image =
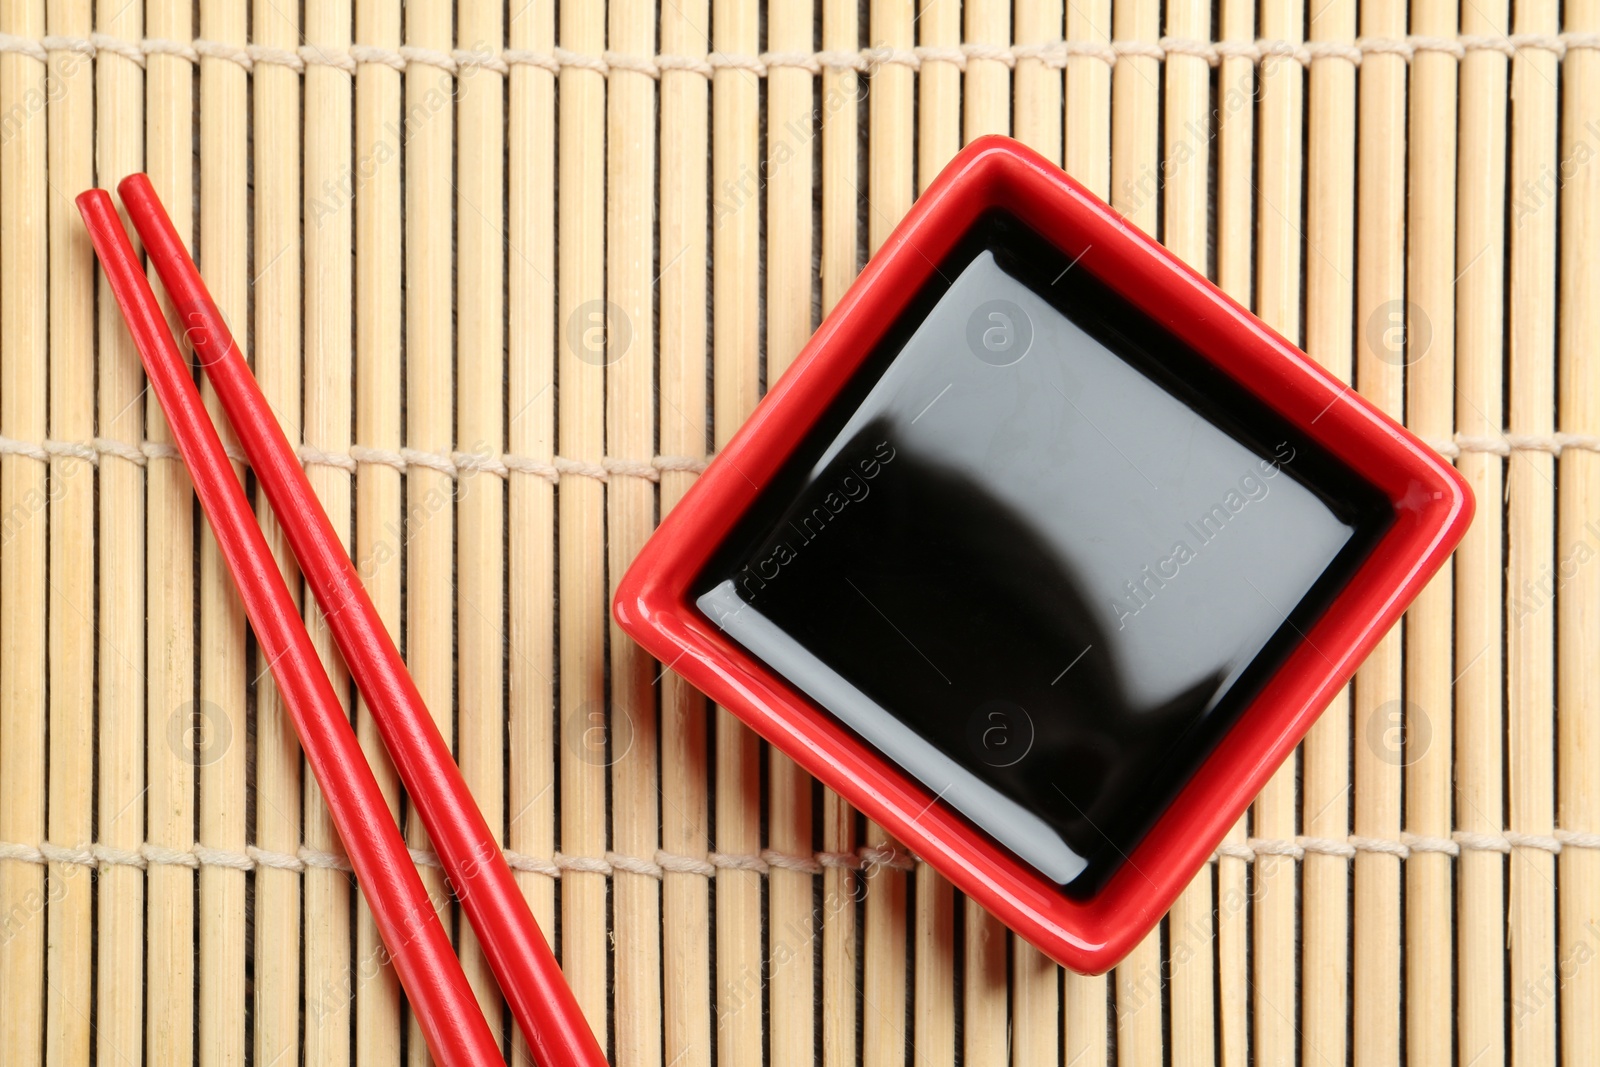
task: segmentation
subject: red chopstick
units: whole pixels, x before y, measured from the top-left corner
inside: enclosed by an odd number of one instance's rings
[[[235,580],[263,655],[268,658],[312,770],[325,794],[338,831],[433,1056],[439,1063],[464,1066],[502,1063],[498,1043],[488,1027],[347,718],[326,675],[240,485],[108,193],[95,188],[78,196],[77,203],[114,295],[119,304],[225,560]]]
[[[312,489],[297,456],[277,422],[146,175],[134,173],[119,184],[120,195],[251,464],[286,533],[294,555],[324,611],[337,644],[374,717],[386,747],[477,935],[502,991],[540,1067],[605,1065],[604,1055],[511,873],[493,834],[472,797],[447,746]]]

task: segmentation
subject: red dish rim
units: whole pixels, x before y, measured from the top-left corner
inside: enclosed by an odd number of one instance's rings
[[[1043,158],[1010,139],[985,136],[963,150],[908,213],[785,374],[646,544],[619,584],[613,607],[617,622],[633,639],[874,820],[1020,935],[1065,966],[1084,973],[1102,973],[1123,958],[1162,916],[1331,699],[1454,549],[1470,520],[1474,504],[1464,479],[1432,450]],[[984,212],[1001,206],[1200,354],[1389,498],[1396,520],[1118,870],[1088,900],[1075,900],[968,822],[723,634],[693,604],[691,584],[716,549],[937,268]]]

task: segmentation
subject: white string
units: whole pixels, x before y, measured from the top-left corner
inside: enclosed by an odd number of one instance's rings
[[[328,466],[353,474],[363,465],[386,466],[403,474],[414,466],[435,471],[454,479],[465,473],[481,473],[504,479],[513,474],[528,474],[558,485],[562,476],[588,477],[604,482],[615,476],[659,482],[662,472],[703,473],[710,459],[659,455],[646,460],[605,457],[597,462],[557,456],[544,460],[519,455],[453,451],[444,454],[409,448],[394,450],[354,444],[342,452],[302,443],[296,451],[303,466]],[[142,466],[152,459],[179,459],[179,450],[171,443],[146,441],[135,445],[99,436],[88,442],[47,439],[36,443],[0,436],[0,455],[22,456],[46,464],[54,457],[81,460],[95,465],[106,454]],[[1559,457],[1565,451],[1600,452],[1600,435],[1559,432],[1545,435],[1503,433],[1491,436],[1456,435],[1452,438],[1426,442],[1443,456],[1453,459],[1471,452],[1507,457],[1517,452],[1537,452]],[[247,463],[243,450],[232,444],[227,449],[230,460]]]
[[[564,474],[606,481],[615,475],[659,482],[662,472],[702,473],[709,460],[684,456],[656,456],[644,461],[605,456],[597,463],[556,456],[547,461],[515,455],[460,452],[438,453],[408,448],[393,450],[354,445],[344,451],[328,450],[304,443],[296,451],[303,466],[325,466],[356,474],[362,464],[385,466],[403,473],[414,467],[429,469],[457,479],[464,473],[482,473],[504,479],[515,473],[533,474],[557,485]],[[53,440],[31,442],[0,436],[0,455],[18,456],[48,464],[52,458],[68,458],[96,464],[108,454],[143,467],[151,459],[176,460],[182,458],[177,446],[166,442],[145,441],[135,445],[99,436],[88,442]],[[231,445],[226,450],[230,459],[242,463],[248,462],[241,448]]]
[[[668,873],[712,877],[720,870],[768,874],[775,868],[816,876],[830,868],[869,872],[880,867],[911,871],[920,862],[899,847],[882,844],[842,853],[787,854],[768,849],[756,854],[707,853],[703,858],[658,851],[650,858],[607,852],[601,856],[574,856],[558,853],[546,858],[505,851],[511,869],[558,878],[566,871],[612,876],[618,871],[661,880]],[[1448,839],[1402,833],[1397,840],[1353,835],[1342,839],[1299,836],[1292,839],[1251,838],[1245,843],[1223,842],[1209,859],[1230,858],[1250,863],[1263,856],[1303,860],[1308,854],[1350,859],[1361,853],[1391,856],[1403,860],[1419,852],[1456,856],[1465,851],[1509,853],[1518,847],[1559,854],[1565,849],[1600,850],[1600,833],[1557,829],[1550,834],[1531,834],[1508,830],[1497,834],[1457,830]],[[45,842],[33,845],[0,841],[0,860],[42,865],[102,867],[129,866],[144,869],[150,866],[219,867],[244,871],[265,868],[295,872],[322,869],[351,872],[347,857],[302,846],[293,855],[249,846],[244,851],[219,849],[198,844],[182,849],[146,842],[131,850],[95,843],[74,847]],[[414,864],[439,869],[441,861],[433,851],[410,849]]]
[[[1600,435],[1557,432],[1549,435],[1540,435],[1505,432],[1498,435],[1471,435],[1459,433],[1447,440],[1431,440],[1427,442],[1446,458],[1458,458],[1461,454],[1471,452],[1494,454],[1504,457],[1520,451],[1541,452],[1558,457],[1564,450],[1600,451]]]
[[[596,56],[558,48],[546,53],[528,50],[436,50],[407,45],[394,49],[356,43],[344,49],[309,45],[290,50],[253,44],[241,45],[198,39],[185,43],[149,37],[134,43],[95,33],[88,36],[52,35],[36,39],[0,34],[0,51],[25,55],[44,64],[50,52],[67,51],[92,56],[104,50],[143,65],[145,56],[165,55],[197,63],[203,58],[235,63],[249,72],[258,64],[284,66],[301,73],[309,66],[328,66],[353,74],[360,64],[380,64],[402,72],[412,63],[434,67],[456,77],[468,77],[481,68],[504,76],[519,65],[558,75],[567,70],[592,72],[606,78],[617,70],[658,79],[666,72],[688,72],[710,79],[724,69],[766,78],[773,69],[800,69],[817,76],[827,69],[868,72],[879,67],[901,65],[916,70],[924,63],[950,63],[963,71],[971,59],[998,62],[1010,68],[1023,59],[1062,69],[1074,58],[1091,58],[1111,66],[1124,56],[1163,61],[1175,55],[1201,58],[1213,67],[1225,59],[1240,58],[1255,64],[1282,59],[1308,67],[1320,60],[1337,59],[1357,65],[1367,56],[1393,56],[1409,63],[1419,53],[1441,53],[1460,59],[1474,51],[1489,51],[1512,57],[1524,51],[1543,51],[1563,59],[1570,51],[1600,49],[1600,34],[1571,32],[1555,34],[1361,37],[1345,42],[1268,40],[1221,42],[1164,37],[1156,41],[1066,41],[1012,45],[975,43],[907,49],[874,48],[852,51],[768,52],[755,55],[728,54],[636,56],[607,51]]]

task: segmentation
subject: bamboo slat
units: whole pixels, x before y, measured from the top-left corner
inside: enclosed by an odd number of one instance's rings
[[[948,880],[929,868],[919,868],[911,878],[915,907],[913,917],[912,1034],[919,1065],[943,1065],[956,1063],[956,935],[957,895]],[[916,175],[919,193],[927,188],[963,144],[962,73],[959,64],[949,61],[927,61],[919,69],[917,81]],[[916,39],[923,48],[957,49],[963,37],[961,5],[943,0],[922,0],[915,23]],[[987,1035],[968,1016],[964,1024],[974,1026],[973,1043],[982,1042]],[[977,985],[970,974],[961,982],[964,991]],[[992,1001],[994,988],[992,976],[985,990]],[[964,945],[969,963],[973,961],[969,945]],[[967,1002],[976,1006],[978,997]]]
[[[905,1062],[906,1033],[907,874],[893,863],[873,862],[863,871],[861,893],[865,898],[861,952],[861,1043],[858,1061],[867,1067],[884,1067]],[[898,65],[879,67],[872,75],[868,97],[870,153],[866,194],[868,248],[879,248],[912,203],[914,184],[914,85],[910,69]],[[906,49],[912,48],[915,18],[911,0],[872,0],[869,33],[875,47]],[[897,854],[899,847],[869,820],[865,830],[865,847],[884,847]]]
[[[1427,440],[1449,437],[1455,414],[1455,278],[1459,268],[1455,239],[1455,176],[1451,167],[1435,165],[1435,161],[1456,159],[1456,94],[1459,64],[1450,54],[1433,53],[1413,58],[1409,89],[1406,335],[1398,356],[1405,372],[1406,424]],[[1405,769],[1405,827],[1418,837],[1449,837],[1452,810],[1451,749],[1442,740],[1453,735],[1452,683],[1454,676],[1452,571],[1447,563],[1408,611],[1405,623],[1404,734],[1398,760]],[[1404,956],[1406,1060],[1419,1063],[1445,1063],[1454,1044],[1450,1018],[1428,1007],[1449,999],[1453,964],[1452,882],[1449,856],[1439,852],[1412,855],[1405,866]],[[1453,0],[1415,0],[1409,26],[1417,33],[1451,37],[1457,32],[1458,6]]]
[[[766,383],[769,388],[777,382],[812,332],[813,291],[814,81],[804,69],[786,68],[769,72],[767,87],[766,141],[761,153],[765,192],[766,269],[765,318]],[[772,868],[768,875],[767,974],[769,1062],[775,1067],[811,1065],[816,1059],[813,1006],[816,969],[814,880],[806,871]],[[813,781],[786,754],[767,749],[768,804],[767,847],[783,855],[805,855],[813,849]],[[814,50],[815,6],[810,0],[795,0],[768,10],[767,43],[771,51],[804,53]]]
[[[143,664],[146,655],[144,479],[138,467],[125,459],[101,463],[99,485],[98,648],[97,793],[96,840],[117,849],[137,850],[143,841],[147,735]],[[144,965],[145,923],[142,878],[136,867],[125,867],[97,875],[97,980],[94,1040],[109,1050],[138,1050],[144,1025],[139,992],[119,976],[139,972]],[[145,383],[130,341],[108,312],[100,319],[99,426],[109,436],[142,438],[141,400]],[[120,56],[120,65],[104,59],[97,77],[99,110],[137,122],[143,104],[138,67]],[[142,138],[130,128],[123,137],[110,139],[98,162],[99,180],[133,171],[142,163]],[[116,29],[126,37],[137,24],[137,14]]]
[[[1596,608],[1600,598],[1593,559],[1600,544],[1600,469],[1594,456],[1571,451],[1560,458],[1558,471],[1557,594],[1556,706],[1560,713],[1557,738],[1558,824],[1573,828],[1594,825],[1600,817],[1600,796],[1590,775],[1595,766],[1597,713],[1600,709],[1600,673],[1590,652],[1598,638]],[[1592,357],[1586,358],[1584,344],[1598,326],[1593,296],[1600,285],[1594,247],[1600,235],[1600,177],[1587,154],[1600,123],[1600,67],[1594,55],[1570,54],[1562,68],[1563,103],[1561,220],[1559,390],[1558,425],[1592,423],[1600,414],[1600,374]],[[1560,894],[1558,960],[1577,961],[1594,949],[1600,914],[1600,868],[1592,851],[1573,849],[1562,853],[1557,871]],[[1600,982],[1586,968],[1569,965],[1560,974],[1560,1054],[1573,1061],[1600,1044]],[[1570,31],[1593,32],[1600,28],[1600,7],[1589,1],[1566,6],[1564,27]]]
[[[440,206],[453,200],[454,85],[445,69],[420,62],[407,67],[404,82],[404,191],[405,199],[403,440],[407,446],[429,452],[446,451],[455,436],[454,415],[455,395],[452,274],[453,219]],[[408,668],[443,737],[455,738],[455,645],[452,621],[456,598],[454,586],[456,486],[443,471],[410,468],[405,481],[404,652]],[[423,0],[404,8],[404,41],[414,47],[447,52],[454,43],[452,6],[443,0]],[[407,1015],[406,1052],[412,1065],[430,1061],[415,1017]],[[441,870],[423,870],[424,885],[441,913],[452,910]],[[406,835],[412,849],[429,846],[420,817],[413,808],[407,812]]]
[[[1011,981],[1015,989],[1012,1006],[1013,1062],[1021,1067],[1057,1062],[1060,1043],[1061,969],[1026,941],[1011,936]],[[1013,77],[1013,136],[1059,166],[1062,160],[1063,106],[1063,72],[1037,59],[1019,59]],[[1064,28],[1064,11],[1061,3],[1043,2],[1015,7],[1013,37],[1018,45],[1043,44],[1058,39]]]
[[[868,83],[864,73],[846,67],[823,71],[821,86],[823,109],[821,122],[819,271],[822,314],[831,311],[858,271],[862,233],[858,218],[861,190],[859,130],[862,106]],[[822,1013],[819,1056],[824,1067],[851,1067],[858,1063],[857,967],[858,895],[862,886],[855,871],[841,865],[825,867],[822,874],[821,961],[817,1012]],[[823,789],[820,835],[823,850],[837,856],[855,853],[857,816],[833,790]],[[858,5],[852,0],[822,0],[822,44],[825,49],[846,52],[862,47],[862,29]],[[686,152],[699,155],[690,145]]]
[[[11,53],[0,55],[0,112],[20,117],[13,132],[0,143],[0,273],[8,280],[0,296],[0,434],[26,440],[46,431],[48,241],[46,185],[46,116],[28,101],[44,98],[46,70],[39,58]],[[46,523],[27,519],[45,497],[45,469],[36,459],[14,454],[0,457],[0,510],[25,519],[0,552],[0,801],[0,836],[12,841],[43,840],[46,829],[46,637],[40,624],[46,609]],[[0,914],[7,915],[7,934],[0,946],[0,967],[17,993],[0,1010],[0,1043],[19,1064],[38,1063],[43,1050],[46,926],[44,907],[46,884],[44,868],[12,859],[0,861]],[[36,38],[45,30],[44,5],[29,0],[10,0],[0,7],[0,32]]]
[[[1291,340],[1299,341],[1302,328],[1300,301],[1301,277],[1303,138],[1303,72],[1296,63],[1264,61],[1260,74],[1260,135],[1258,151],[1256,313]],[[1298,1043],[1295,1021],[1297,1014],[1295,928],[1297,905],[1297,870],[1283,856],[1258,857],[1252,890],[1254,1027],[1252,1052],[1258,1064],[1294,1063]],[[1294,837],[1297,819],[1297,753],[1276,772],[1257,800],[1253,812],[1254,835],[1277,839]],[[1259,8],[1261,35],[1293,42],[1304,38],[1303,16],[1300,4],[1263,0]]]
[[[1160,147],[1161,71],[1152,57],[1130,56],[1119,61],[1112,72],[1111,205],[1135,225],[1152,236],[1160,238]],[[1123,1067],[1154,1067],[1161,1062],[1166,1019],[1166,976],[1162,963],[1163,924],[1158,924],[1112,972],[1117,1030],[1117,1063]],[[1153,5],[1113,4],[1113,40],[1148,40],[1160,33],[1160,11]]]
[[[546,148],[554,138],[556,79],[550,71],[518,66],[509,73],[507,236],[507,445],[519,455],[554,454],[556,345],[555,162]],[[556,739],[555,548],[555,489],[547,479],[516,471],[507,476],[508,734],[508,845],[522,854],[550,860],[556,847]],[[507,30],[512,47],[545,50],[554,48],[556,18],[550,5],[527,5],[510,11]],[[517,876],[536,920],[554,948],[558,947],[554,883],[548,878],[521,871]],[[519,1067],[532,1062],[525,1036],[515,1031],[511,1062]]]
[[[760,389],[762,356],[759,287],[761,200],[760,83],[747,69],[719,69],[713,74],[711,103],[713,436],[715,447],[721,449],[754,408]],[[716,1017],[718,1062],[752,1062],[763,1055],[762,885],[754,871],[720,867],[716,874]],[[713,842],[718,852],[741,855],[757,854],[761,841],[761,758],[756,734],[720,706],[714,714]],[[754,0],[712,0],[712,48],[717,52],[749,55],[759,51],[760,15]]]
[[[709,89],[705,77],[689,72],[664,72],[660,92],[661,123],[658,248],[668,250],[658,287],[660,375],[658,424],[662,453],[700,461],[708,450],[708,329],[706,305],[709,251],[707,236],[707,120]],[[714,1061],[714,1040],[710,890],[708,879],[696,874],[665,872],[662,879],[662,1001],[665,1062],[684,1067],[708,1067]],[[708,708],[703,696],[668,668],[660,673],[661,844],[664,851],[705,862],[709,851]],[[662,12],[661,45],[665,52],[685,52],[707,46],[709,0],[687,0]],[[662,515],[676,506],[694,481],[691,471],[662,471],[660,501]]]
[[[1405,310],[1405,254],[1392,237],[1405,223],[1405,169],[1406,66],[1395,59],[1376,57],[1360,71],[1356,310],[1358,328],[1355,381],[1363,395],[1395,419],[1403,415],[1404,332],[1411,324]],[[1353,987],[1362,993],[1353,1003],[1352,1050],[1358,1063],[1398,1064],[1402,1042],[1400,1003],[1401,879],[1398,858],[1376,853],[1357,854],[1353,871]],[[1354,680],[1354,721],[1362,739],[1354,748],[1354,834],[1393,838],[1401,826],[1401,761],[1405,754],[1404,733],[1412,721],[1402,701],[1401,628],[1384,637]],[[1384,0],[1361,9],[1361,32],[1372,35],[1404,32],[1406,17],[1404,5]]]
[[[209,526],[199,533],[199,695],[192,718],[199,783],[199,843],[205,847],[241,852],[248,842],[247,747],[249,684],[254,676],[246,671],[247,647],[243,609]],[[200,154],[208,161],[200,185],[199,265],[224,319],[235,324],[249,323],[250,285],[248,114],[249,84],[243,68],[216,55],[200,59]],[[198,1029],[200,1067],[229,1067],[246,1062],[251,1043],[247,1027],[246,928],[232,919],[245,911],[249,889],[245,871],[216,865],[199,871]],[[248,39],[248,7],[239,1],[206,5],[200,10],[199,31],[206,39],[240,46]],[[208,381],[201,393],[225,443],[236,444]],[[242,324],[235,337],[250,337]],[[242,478],[242,466],[235,462],[235,473]]]
[[[1555,604],[1542,589],[1555,573],[1555,459],[1547,454],[1513,456],[1506,469],[1506,563],[1507,823],[1514,832],[1549,837],[1555,827]],[[1548,433],[1554,430],[1556,372],[1558,200],[1550,186],[1559,165],[1558,66],[1553,55],[1543,52],[1513,56],[1510,77],[1509,185],[1512,192],[1509,245],[1507,422],[1512,433]],[[1509,1042],[1512,1063],[1553,1062],[1557,1054],[1557,998],[1546,992],[1562,966],[1557,954],[1555,857],[1549,850],[1513,844],[1508,869],[1508,972],[1513,1020]],[[1548,33],[1558,29],[1559,5],[1539,1],[1515,5],[1513,32]]]
[[[313,67],[305,76],[304,200],[310,223],[304,236],[304,420],[306,439],[328,452],[347,452],[352,443],[354,356],[350,342],[354,332],[353,234],[356,226],[347,177],[352,173],[354,78],[342,70]],[[338,1067],[351,1061],[358,956],[353,955],[352,884],[342,871],[325,868],[306,871],[303,890],[304,999],[310,1009],[303,1025],[304,1060]],[[347,550],[352,549],[353,472],[331,467],[313,467],[307,475]],[[330,48],[348,47],[354,25],[350,0],[314,0],[305,6],[306,37]],[[342,848],[315,777],[302,774],[304,835],[308,848],[337,855]],[[304,598],[306,625],[336,692],[348,702],[353,687],[314,596]]]
[[[654,142],[655,82],[642,73],[617,72],[608,81],[607,152],[626,155],[631,165],[607,168],[605,347],[601,356],[606,385],[605,446],[620,455],[649,455],[656,438],[654,379],[656,355],[652,330],[656,265]],[[656,699],[653,683],[661,668],[615,628],[610,637],[610,697],[605,733],[609,748],[600,762],[610,764],[613,801],[612,848],[626,855],[654,855],[659,840]],[[619,871],[613,876],[610,927],[613,932],[614,1018],[630,1020],[617,1030],[613,1062],[620,1067],[650,1067],[661,1063],[660,929],[660,882],[645,874]],[[656,504],[654,485],[639,478],[608,484],[606,536],[611,582],[617,582],[654,527]],[[608,43],[632,54],[651,54],[655,48],[655,27],[649,5],[641,2],[612,5]]]
[[[290,441],[303,439],[302,265],[300,124],[293,120],[301,105],[300,80],[291,69],[258,71],[253,81],[253,257],[248,281],[254,308],[253,366],[265,397]],[[261,869],[254,876],[254,1001],[252,1008],[254,1062],[292,1061],[300,1056],[300,1000],[296,986],[302,966],[301,943],[282,934],[299,923],[302,906],[301,877],[289,870]],[[294,852],[303,833],[301,755],[293,727],[265,657],[252,660],[251,683],[255,690],[254,844],[275,852]],[[301,36],[298,12],[261,4],[252,6],[252,39],[276,48],[294,48]],[[293,598],[303,603],[300,579],[282,526],[263,495],[257,495],[257,516]]]
[[[33,515],[29,522],[46,522],[51,531],[49,569],[57,578],[49,588],[49,767],[48,830],[51,840],[86,844],[94,841],[95,653],[95,488],[92,468],[82,458],[53,457],[48,476],[55,490],[49,516]],[[53,438],[82,441],[93,436],[95,419],[95,292],[92,255],[76,228],[72,201],[52,190],[49,204],[50,326],[49,378],[55,384],[47,417]],[[92,1020],[85,1007],[92,1004],[94,895],[90,881],[76,865],[53,864],[46,878],[56,905],[48,913],[46,1058],[59,1063],[88,1060]],[[45,82],[61,86],[48,115],[48,171],[75,187],[92,183],[94,175],[93,134],[94,68],[80,53],[52,52]],[[47,3],[46,21],[53,34],[84,34],[92,27],[92,5],[81,3]],[[142,810],[116,827],[137,846],[143,835]],[[120,549],[117,562],[138,581],[144,562]],[[143,938],[138,921],[130,929],[135,943]],[[111,676],[120,681],[128,675],[117,663]],[[141,758],[142,738],[130,758]],[[124,933],[118,948],[125,948],[131,939]]]
[[[1473,53],[1461,65],[1457,208],[1457,430],[1479,436],[1498,434],[1502,427],[1505,252],[1505,202],[1508,63],[1504,55]],[[1502,509],[1505,461],[1496,455],[1462,454],[1457,466],[1475,493],[1482,518],[1473,523],[1456,554],[1455,701],[1455,825],[1475,833],[1493,834],[1504,826],[1503,756],[1505,727]],[[1505,993],[1505,862],[1497,853],[1462,851],[1457,872],[1457,1046],[1463,1060],[1498,1067],[1505,1062],[1505,1035],[1501,1014]],[[1462,32],[1490,35],[1508,30],[1508,3],[1463,5]]]
[[[1243,58],[1221,59],[1217,69],[1216,144],[1216,234],[1214,243],[1215,281],[1224,291],[1247,307],[1252,304],[1255,218],[1253,167],[1258,86],[1256,67]],[[1236,854],[1218,856],[1216,880],[1217,1046],[1220,1067],[1240,1067],[1249,1062],[1249,936],[1250,906],[1256,886],[1244,860]],[[1254,38],[1255,0],[1224,0],[1219,9],[1219,38],[1238,43]],[[1246,846],[1248,813],[1227,834],[1226,845],[1236,850]]]
[[[557,418],[560,453],[593,460],[602,454],[604,438],[604,366],[587,354],[596,320],[604,331],[610,311],[605,302],[603,244],[605,150],[598,133],[605,123],[605,82],[596,71],[563,69],[559,89],[559,124],[565,149],[559,153],[557,188],[565,190],[558,219]],[[603,754],[596,757],[596,726],[605,724],[603,486],[593,479],[563,474],[558,490],[558,564],[560,716],[560,848],[578,855],[598,855],[605,849],[606,771]],[[607,977],[606,884],[593,872],[571,872],[561,883],[562,967],[596,1034],[607,1037]],[[604,45],[605,13],[601,5],[562,5],[557,40],[571,50],[595,55]]]
[[[1065,171],[1102,200],[1111,201],[1111,110],[1112,70],[1091,55],[1069,55],[1066,68],[1066,111],[1063,156]],[[1069,972],[1063,978],[1062,1049],[1066,1063],[1108,1063],[1110,1013],[1107,990],[1111,983],[1103,976],[1082,976]],[[1066,39],[1081,46],[1108,46],[1113,29],[1111,0],[1076,0],[1067,7]]]
[[[402,145],[398,134],[403,95],[402,75],[389,66],[370,62],[357,65],[353,161],[345,203],[354,212],[355,264],[355,435],[371,448],[395,451],[402,445],[402,361],[396,358],[404,337],[402,251]],[[387,629],[398,645],[401,635],[406,529],[401,473],[384,464],[356,463],[355,514],[355,557],[358,570]],[[355,919],[355,964],[351,977],[356,1024],[355,1061],[397,1064],[404,1034],[398,982],[391,968],[375,965],[384,952],[370,908],[358,900]],[[398,779],[364,700],[356,699],[355,722],[362,748],[397,819],[400,812]],[[384,47],[397,48],[401,39],[401,4],[396,0],[356,0],[356,38]]]
[[[504,79],[498,71],[478,67],[456,83],[457,148],[453,183],[455,200],[456,298],[455,364],[458,389],[454,439],[462,450],[488,456],[504,450],[504,299],[506,240],[504,209]],[[457,753],[465,781],[481,803],[486,820],[497,837],[504,831],[505,746],[504,665],[505,568],[504,553],[505,485],[499,477],[481,470],[459,472],[454,490],[456,501]],[[460,956],[491,1029],[498,1033],[506,1022],[502,999],[477,934],[466,921],[459,922]],[[457,10],[457,38],[462,47],[475,50],[504,38],[502,4],[468,0]]]
[[[1160,171],[1162,178],[1161,206],[1163,244],[1200,272],[1208,268],[1210,131],[1210,71],[1202,58],[1174,55],[1167,63]],[[1167,922],[1167,992],[1172,1056],[1175,1067],[1186,1064],[1207,1067],[1215,1062],[1214,1025],[1214,920],[1213,873],[1210,869],[1201,871],[1174,904]],[[1211,39],[1211,9],[1208,3],[1193,0],[1168,5],[1165,30],[1170,37]]]
[[[1345,383],[1351,380],[1354,356],[1352,326],[1355,277],[1355,210],[1356,72],[1347,62],[1331,58],[1316,60],[1309,73],[1309,122],[1307,130],[1307,246],[1317,251],[1306,257],[1306,344],[1308,354]],[[1349,862],[1340,856],[1309,854],[1304,857],[1302,882],[1301,1057],[1324,1056],[1337,1063],[1346,1060],[1349,974]],[[1348,687],[1330,705],[1307,736],[1303,749],[1302,831],[1309,837],[1337,840],[1349,837],[1351,822],[1351,707]],[[1349,40],[1356,33],[1357,7],[1352,1],[1335,0],[1314,13],[1308,35],[1311,40]]]
[[[1009,938],[1003,924],[968,898],[964,903],[963,1062],[978,1067],[1001,1067],[1009,1061],[1024,1059],[1023,1047],[1041,1040],[1042,1034],[1008,1034]],[[1010,134],[1010,80],[1005,65],[993,59],[968,56],[962,91],[964,143],[987,134]],[[965,41],[995,46],[1010,42],[1010,5],[994,0],[968,0],[963,5]],[[1018,995],[1031,993],[1026,982],[1019,984]],[[1038,971],[1029,971],[1029,979],[1042,981]]]
[[[194,582],[182,579],[195,573],[197,556],[193,521],[196,511],[191,484],[182,463],[146,463],[146,573],[163,577],[147,584],[146,653],[147,841],[158,848],[184,849],[196,841],[197,811],[195,792],[198,770],[190,728],[195,724],[197,671]],[[146,1061],[186,1067],[195,1060],[196,872],[179,865],[155,865],[146,871],[144,1049]],[[195,203],[192,174],[195,67],[179,56],[149,56],[146,61],[145,162],[153,184],[167,206],[178,232],[193,250]],[[174,0],[156,0],[147,8],[146,29],[152,36],[183,41],[193,36],[195,21],[191,5]],[[146,437],[158,447],[172,444],[160,403],[146,391],[143,398]],[[110,291],[100,287],[102,314],[109,314]],[[176,720],[180,741],[174,745],[169,732]],[[105,426],[106,434],[124,434],[125,427]],[[168,324],[176,325],[176,313],[167,307]]]

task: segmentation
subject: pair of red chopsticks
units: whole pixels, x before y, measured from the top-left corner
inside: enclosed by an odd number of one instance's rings
[[[272,507],[372,715],[535,1059],[541,1067],[601,1067],[605,1058],[534,919],[491,832],[322,507],[146,175],[133,174],[118,185],[121,198]],[[76,198],[80,212],[257,635],[389,953],[435,1060],[447,1067],[501,1062],[498,1036],[491,1032],[312,644],[107,191],[95,188]]]

